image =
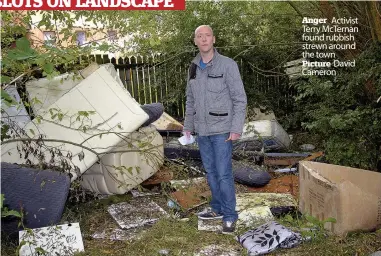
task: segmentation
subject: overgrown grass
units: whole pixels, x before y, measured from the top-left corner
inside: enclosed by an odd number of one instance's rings
[[[197,217],[191,213],[189,221],[185,222],[170,218],[166,219],[162,219],[151,227],[147,228],[145,232],[137,239],[130,241],[113,241],[106,239],[95,239],[91,236],[97,231],[101,231],[107,228],[117,228],[118,226],[107,211],[107,207],[112,204],[131,200],[131,196],[125,195],[122,196],[112,196],[106,199],[94,200],[87,202],[68,205],[62,218],[62,222],[79,222],[81,229],[86,252],[79,253],[78,256],[91,255],[91,256],[112,255],[118,256],[137,255],[159,255],[160,250],[165,250],[171,255],[193,255],[204,247],[212,244],[219,245],[223,248],[231,248],[240,255],[247,255],[246,250],[232,236],[197,230]],[[371,233],[353,233],[344,238],[340,238],[335,236],[325,236],[325,232],[318,228],[313,239],[292,249],[284,249],[275,251],[269,255],[356,255],[368,255],[373,252],[381,249],[381,230]],[[299,219],[293,219],[289,217],[285,217],[277,220],[282,224],[294,230],[311,225],[309,221],[303,217]],[[1,255],[16,255],[15,251],[17,244],[8,242],[2,239]],[[151,198],[156,202],[167,210],[165,203],[165,198],[159,196]]]
[[[122,202],[127,202],[132,199],[132,195],[116,195],[103,199],[96,199],[91,196],[80,199],[81,191],[73,190],[69,199],[60,223],[68,223],[79,222],[85,247],[85,251],[77,256],[93,256],[110,255],[121,256],[160,255],[160,251],[168,252],[168,255],[194,255],[207,245],[218,245],[225,249],[231,249],[239,255],[247,255],[247,251],[232,236],[198,230],[197,219],[194,213],[197,209],[189,213],[189,221],[182,221],[172,218],[162,219],[152,226],[145,228],[139,237],[128,241],[114,241],[107,239],[96,239],[91,236],[96,232],[100,232],[104,230],[118,228],[118,225],[107,210],[108,206]],[[288,215],[276,221],[295,231],[300,231],[303,227],[316,228],[314,232],[303,231],[302,234],[312,236],[312,240],[304,243],[292,249],[277,250],[268,255],[359,255],[367,256],[371,253],[381,249],[381,230],[370,233],[353,233],[344,238],[326,234],[321,223],[306,216],[295,218]],[[163,194],[150,198],[171,214],[171,210],[166,206],[167,196],[172,189],[167,185],[157,189]],[[16,250],[18,243],[9,241],[3,238],[1,242],[1,255],[16,255]],[[187,176],[187,170],[182,166],[169,166],[175,173],[175,179],[180,179]],[[243,193],[248,192],[246,186],[236,184],[237,193]],[[249,228],[239,228],[236,234],[243,234]],[[218,256],[222,254],[218,252],[209,256]]]

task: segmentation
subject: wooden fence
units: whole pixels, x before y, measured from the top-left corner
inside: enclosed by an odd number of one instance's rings
[[[163,56],[134,56],[116,59],[112,58],[110,59],[108,55],[96,55],[92,57],[98,64],[113,63],[120,77],[126,88],[137,101],[141,104],[145,104],[157,102],[163,102],[166,112],[179,119],[184,118],[185,106],[185,99],[186,78],[190,61],[174,61],[171,59],[167,59]],[[239,66],[244,84],[247,85],[255,84],[257,90],[264,95],[272,95],[275,104],[280,108],[290,110],[295,92],[288,87],[288,79],[286,75],[266,75],[251,69],[249,64],[240,59],[237,62]],[[282,96],[273,97],[274,92]],[[188,56],[190,60],[193,56]]]

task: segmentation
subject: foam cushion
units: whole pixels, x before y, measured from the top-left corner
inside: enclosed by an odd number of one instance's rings
[[[60,172],[49,170],[42,170],[20,167],[22,166],[1,162],[1,193],[5,196],[4,205],[10,210],[15,210],[20,212],[21,208],[24,214],[24,225],[28,228],[38,228],[59,223],[62,215],[69,191],[70,183],[70,179],[68,175]],[[18,231],[22,229],[17,227],[20,219],[13,217],[1,218],[2,225],[1,230],[12,237],[18,235]]]

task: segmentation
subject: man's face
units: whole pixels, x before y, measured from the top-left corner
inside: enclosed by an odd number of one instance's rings
[[[215,42],[215,38],[210,28],[206,26],[204,27],[200,27],[196,32],[194,40],[195,43],[198,47],[200,51],[200,52],[207,53],[213,50],[213,45]]]

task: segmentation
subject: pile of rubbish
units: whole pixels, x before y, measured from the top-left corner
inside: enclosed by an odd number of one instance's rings
[[[20,210],[19,202],[23,202],[22,209],[28,213],[24,218],[25,226],[32,229],[33,236],[18,226],[17,218],[2,218],[2,232],[18,236],[19,241],[26,243],[21,247],[20,255],[33,255],[39,247],[52,254],[71,255],[84,249],[79,223],[64,224],[60,222],[71,183],[79,179],[82,188],[102,197],[118,194],[132,194],[132,200],[110,205],[107,211],[114,221],[112,226],[93,233],[92,239],[129,240],[138,239],[161,218],[174,218],[185,222],[208,204],[211,195],[196,141],[186,145],[180,140],[182,125],[164,111],[163,105],[159,103],[139,105],[125,88],[112,64],[99,65],[93,64],[80,72],[82,80],[73,79],[73,75],[66,74],[52,80],[42,79],[28,82],[26,88],[35,119],[31,119],[25,107],[2,107],[6,111],[1,120],[11,125],[16,124],[26,132],[17,140],[2,145],[2,170],[1,193],[5,195],[4,204],[10,209]],[[370,230],[381,224],[378,201],[381,190],[381,174],[364,170],[321,163],[324,152],[316,151],[314,145],[308,144],[301,145],[299,152],[288,152],[293,139],[276,120],[274,114],[259,115],[259,119],[246,123],[241,138],[233,143],[233,173],[237,188],[237,210],[239,217],[237,224],[244,232],[235,237],[236,241],[248,250],[249,255],[265,254],[280,248],[291,248],[314,238],[279,224],[277,218],[287,215],[296,216],[307,214],[321,221],[332,219],[324,224],[324,228],[337,235],[343,235],[354,230]],[[54,170],[45,170],[23,167],[26,165],[38,166],[42,159],[55,162],[63,151],[74,167],[64,173]],[[239,255],[231,248],[220,248],[216,244],[201,248],[197,255]],[[198,220],[197,229],[206,232],[221,232],[221,221]],[[14,87],[8,87],[7,92],[20,102],[20,97]],[[23,139],[27,138],[41,146],[38,150],[31,143],[26,146]],[[180,178],[177,168],[184,170],[186,178]],[[360,218],[353,208],[364,209]],[[171,188],[169,193],[162,193],[163,186]],[[155,201],[157,197],[164,198],[166,203]],[[169,254],[165,249],[158,254]],[[48,238],[54,243],[46,243]]]

